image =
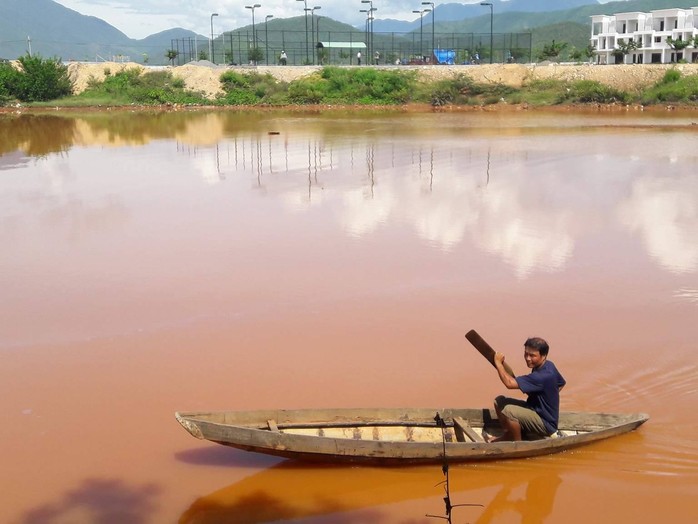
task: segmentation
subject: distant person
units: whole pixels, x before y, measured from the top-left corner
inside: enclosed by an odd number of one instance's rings
[[[500,380],[509,389],[518,389],[529,396],[526,401],[507,397],[500,395],[494,401],[497,416],[504,431],[503,435],[496,437],[487,434],[483,435],[487,442],[510,441],[520,441],[523,437],[533,438],[556,437],[558,429],[560,393],[566,382],[553,363],[546,359],[550,348],[544,339],[535,337],[527,339],[524,345],[524,358],[531,371],[528,375],[521,375],[515,378],[508,374],[503,365],[505,358],[503,353],[495,353],[495,364]]]
[[[374,64],[377,65],[379,64],[380,56],[380,55],[379,51],[375,51],[374,56]]]
[[[287,58],[288,58],[286,53],[285,50],[282,50],[281,54],[279,59],[280,65],[284,66],[287,65]]]
[[[480,58],[479,53],[476,52],[474,56],[474,62],[475,64],[479,64],[480,62]]]
[[[356,56],[357,58],[357,63],[360,67],[361,63],[361,52],[359,51]]]

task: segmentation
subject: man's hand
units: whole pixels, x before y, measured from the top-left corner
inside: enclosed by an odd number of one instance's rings
[[[495,352],[495,362],[502,365],[505,359],[505,355],[502,353],[497,352],[496,354]]]

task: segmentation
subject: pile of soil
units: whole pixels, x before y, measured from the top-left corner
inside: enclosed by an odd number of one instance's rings
[[[676,68],[685,75],[698,74],[698,64],[593,65],[587,64],[551,64],[496,64],[445,66],[378,66],[385,69],[416,70],[419,77],[425,81],[450,78],[457,75],[465,75],[477,82],[507,85],[517,88],[534,79],[584,80],[594,80],[614,88],[634,93],[655,83],[662,78],[667,69]],[[222,92],[219,80],[221,73],[227,70],[234,70],[242,73],[255,71],[262,74],[268,73],[281,81],[290,82],[321,70],[320,66],[219,66],[207,61],[201,61],[175,67],[166,66],[150,67],[134,63],[70,63],[68,69],[75,86],[75,93],[80,93],[86,88],[90,79],[102,81],[107,73],[113,74],[122,70],[134,68],[141,70],[170,70],[175,77],[183,79],[188,89],[202,92],[211,99]]]

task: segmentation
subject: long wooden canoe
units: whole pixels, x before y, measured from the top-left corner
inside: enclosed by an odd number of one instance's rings
[[[496,435],[500,430],[494,411],[487,409],[382,409],[325,409],[201,412],[178,412],[175,417],[189,433],[198,438],[244,450],[290,458],[326,462],[350,462],[389,465],[442,463],[444,459],[444,448],[448,462],[460,462],[528,457],[555,453],[632,431],[649,419],[648,415],[640,413],[632,414],[568,412],[560,414],[559,432],[555,437],[515,442],[485,443],[482,436],[483,430]]]

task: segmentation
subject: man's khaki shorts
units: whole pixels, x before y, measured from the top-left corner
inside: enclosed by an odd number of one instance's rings
[[[499,410],[508,418],[518,421],[521,427],[523,434],[528,435],[548,436],[548,432],[540,416],[532,409],[527,405],[525,401],[502,396],[498,396],[494,401]]]

